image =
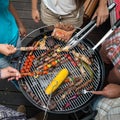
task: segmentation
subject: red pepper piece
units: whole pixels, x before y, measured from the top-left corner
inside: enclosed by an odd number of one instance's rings
[[[65,109],[69,107],[70,107],[71,104],[68,102],[62,107]]]

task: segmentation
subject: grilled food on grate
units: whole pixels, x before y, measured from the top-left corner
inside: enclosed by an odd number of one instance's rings
[[[72,35],[75,31],[75,29],[72,25],[63,23],[58,23],[56,24],[51,36],[52,36],[57,39],[65,42],[68,42]]]
[[[81,94],[81,90],[83,89],[98,90],[101,88],[103,82],[102,82],[104,75],[104,71],[102,62],[99,55],[96,50],[94,56],[90,57],[92,56],[88,50],[93,46],[86,38],[84,42],[82,40],[75,48],[68,52],[62,51],[60,51],[60,48],[64,47],[66,45],[65,42],[54,38],[53,42],[55,43],[49,46],[51,44],[51,40],[49,44],[49,39],[46,39],[45,44],[45,46],[49,48],[45,50],[28,51],[24,52],[21,57],[19,67],[20,69],[24,68],[22,74],[23,74],[23,78],[19,81],[19,85],[23,93],[31,103],[32,103],[37,107],[43,110],[46,110],[53,113],[71,113],[80,109],[81,109],[91,102],[90,101],[95,97],[90,93],[85,94]],[[45,91],[47,87],[56,76],[58,72],[65,68],[69,71],[69,75],[55,91],[48,95],[45,92]],[[46,37],[52,39],[51,35],[53,31],[49,30],[44,31],[46,32],[39,33],[39,34],[35,39],[31,40],[31,43],[27,45],[30,46],[36,46],[36,48],[43,39],[45,35]],[[28,60],[28,56],[33,56],[31,55],[35,56],[33,60]],[[26,62],[27,61],[27,64],[25,64]],[[31,64],[31,66],[28,65]],[[29,66],[29,68],[26,67]]]

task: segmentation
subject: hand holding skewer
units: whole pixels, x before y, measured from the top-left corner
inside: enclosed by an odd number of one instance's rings
[[[7,56],[15,53],[16,52],[16,48],[12,45],[4,44],[0,44],[0,53],[6,55]]]

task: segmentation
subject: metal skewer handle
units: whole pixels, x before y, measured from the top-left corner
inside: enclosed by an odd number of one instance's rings
[[[120,26],[120,19],[118,20],[117,21],[113,26],[103,37],[92,49],[93,51],[102,43],[106,40],[106,38],[110,36],[114,30]]]

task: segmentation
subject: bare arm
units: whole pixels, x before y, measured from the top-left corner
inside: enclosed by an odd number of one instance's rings
[[[99,0],[99,4],[98,7],[95,12],[92,18],[93,20],[97,15],[97,26],[101,25],[104,21],[105,22],[109,15],[109,12],[107,6],[107,0]]]
[[[98,95],[102,95],[109,98],[115,98],[120,97],[120,85],[114,84],[108,84],[107,87],[106,85],[102,91],[94,91],[91,93]]]
[[[32,17],[33,19],[37,24],[40,20],[40,14],[37,7],[38,1],[39,0],[32,0]]]
[[[10,12],[12,13],[15,18],[16,21],[18,25],[21,35],[24,35],[22,36],[26,35],[26,30],[23,24],[18,15],[16,10],[13,5],[12,2],[10,2],[9,7]]]
[[[36,10],[37,8],[38,0],[32,0],[32,11],[33,9]]]

